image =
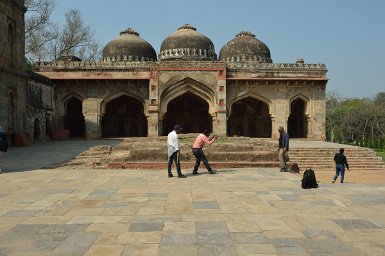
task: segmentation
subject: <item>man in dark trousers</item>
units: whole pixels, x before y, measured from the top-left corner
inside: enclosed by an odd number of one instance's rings
[[[332,180],[332,183],[334,183],[338,177],[340,175],[341,175],[340,179],[340,183],[343,183],[344,181],[345,166],[350,172],[346,157],[344,154],[344,148],[340,148],[339,153],[335,154],[334,159],[335,163],[336,173]]]
[[[278,148],[279,155],[279,159],[281,167],[280,171],[283,172],[287,172],[288,170],[287,164],[286,162],[287,152],[289,149],[289,136],[287,132],[285,132],[285,130],[283,126],[280,126],[278,129],[279,134],[280,132],[279,141],[279,150]]]
[[[173,131],[171,131],[168,135],[167,141],[168,147],[168,176],[169,178],[173,177],[173,175],[171,169],[173,161],[175,162],[178,175],[179,178],[186,178],[186,176],[182,174],[180,164],[180,147],[178,135],[182,130],[182,126],[178,125],[175,125]]]
[[[214,136],[210,138],[210,132],[206,129],[204,129],[202,133],[198,135],[193,145],[193,147],[192,151],[196,159],[196,161],[193,172],[193,176],[198,174],[198,169],[200,165],[201,160],[202,161],[207,169],[209,174],[214,174],[215,172],[211,167],[202,149],[206,143],[207,144],[209,145],[213,144],[217,136],[215,134]]]

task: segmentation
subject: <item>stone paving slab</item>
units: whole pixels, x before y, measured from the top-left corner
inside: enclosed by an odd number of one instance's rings
[[[22,172],[10,172],[0,175],[0,255],[195,255],[203,256],[228,255],[385,255],[385,217],[382,213],[385,209],[385,185],[345,184],[341,186],[321,183],[319,189],[303,190],[300,186],[301,176],[268,168],[219,170],[215,175],[204,174],[183,179],[168,178],[166,170],[114,170],[60,169],[39,169]]]

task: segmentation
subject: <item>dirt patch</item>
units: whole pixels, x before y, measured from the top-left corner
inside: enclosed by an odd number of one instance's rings
[[[385,172],[377,171],[371,171],[373,172],[367,171],[345,171],[345,175],[344,182],[347,183],[374,183],[385,184]],[[316,172],[316,176],[317,180],[321,183],[331,183],[332,179],[336,172],[332,171],[325,171],[323,172]],[[338,178],[335,184],[340,182],[340,179]]]

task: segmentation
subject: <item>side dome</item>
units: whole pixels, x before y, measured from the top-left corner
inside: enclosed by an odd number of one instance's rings
[[[129,28],[124,31],[120,32],[120,36],[115,39],[111,41],[104,47],[102,55],[104,61],[157,61],[157,55],[154,49],[148,42],[143,39],[139,37],[139,33],[135,32],[133,29]]]
[[[215,52],[214,46],[212,42],[209,38],[202,34],[196,31],[196,29],[188,24],[186,24],[181,27],[175,32],[169,36],[162,42],[160,50],[159,59],[162,60],[216,60],[217,56]]]
[[[255,35],[250,32],[246,31],[242,31],[233,39],[223,46],[219,54],[219,60],[235,62],[250,61],[261,63],[272,63],[270,51],[268,47],[261,41],[256,38]]]

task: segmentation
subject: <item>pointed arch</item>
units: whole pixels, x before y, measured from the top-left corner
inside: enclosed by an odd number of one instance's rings
[[[83,101],[83,97],[80,95],[74,92],[71,92],[67,94],[62,97],[62,102],[61,100],[62,105],[62,109],[64,109],[64,112],[67,108],[67,105],[69,101],[73,98],[75,98],[81,101],[82,103]]]
[[[232,106],[234,103],[246,98],[252,98],[260,101],[264,103],[268,106],[269,115],[271,116],[272,114],[272,104],[271,100],[265,97],[252,92],[248,92],[246,93],[241,95],[235,98],[228,102],[228,116],[231,116]]]
[[[16,90],[12,88],[8,90],[7,95],[7,99],[8,117],[8,123],[7,130],[11,131],[16,129],[17,113],[17,99]]]
[[[291,106],[293,101],[297,100],[299,99],[303,101],[305,105],[305,115],[309,115],[309,107],[310,99],[304,95],[300,93],[297,94],[290,99],[289,104]],[[289,111],[289,115],[291,112],[291,108]]]
[[[308,133],[308,122],[309,104],[310,100],[302,94],[298,94],[290,99],[289,104],[289,114],[287,123],[288,131],[290,137],[295,138],[306,138]]]
[[[145,137],[148,133],[148,123],[146,115],[146,105],[143,99],[134,94],[123,92],[119,92],[108,97],[103,100],[100,105],[102,137]]]
[[[122,96],[127,96],[133,98],[137,100],[142,104],[144,109],[144,113],[148,112],[147,111],[147,106],[144,100],[136,95],[128,92],[119,92],[114,94],[113,94],[103,99],[103,100],[100,104],[100,114],[103,115],[105,114],[107,104],[116,99]]]
[[[209,114],[213,114],[215,110],[214,107],[215,97],[215,93],[207,86],[191,78],[188,77],[170,86],[165,90],[163,92],[160,97],[160,114],[162,118],[167,111],[167,107],[170,102],[175,99],[187,93],[190,93],[200,98],[208,104],[209,108]]]
[[[9,60],[12,66],[15,65],[16,61],[16,33],[15,26],[13,21],[9,21],[8,23],[7,40],[8,44],[8,49],[7,49],[9,56]]]
[[[62,101],[64,113],[63,122],[64,128],[69,130],[70,137],[85,138],[85,120],[83,112],[83,98],[79,95],[73,92],[63,96]]]
[[[271,137],[272,132],[271,109],[271,101],[263,96],[258,95],[254,93],[249,92],[235,98],[229,102],[229,113],[228,117],[227,128],[228,136],[245,136],[252,137],[267,138]]]

